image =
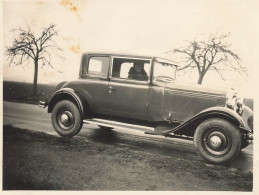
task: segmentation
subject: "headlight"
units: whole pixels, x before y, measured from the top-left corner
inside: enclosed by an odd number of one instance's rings
[[[240,107],[244,104],[244,98],[240,97],[238,98],[237,99],[237,106]]]
[[[250,116],[247,121],[249,127],[253,132],[253,116]]]
[[[235,93],[234,89],[231,88],[230,91],[229,89],[226,95],[226,107],[231,108],[229,109],[234,109],[236,105],[237,100],[236,95],[236,91]]]
[[[240,97],[237,98],[236,108],[236,112],[240,115],[242,115],[243,110],[244,98]]]
[[[226,95],[226,107],[227,107],[234,110],[235,111],[240,115],[242,114],[243,108],[244,98],[240,97],[238,97],[236,91],[234,89],[230,89],[230,91],[229,89]]]

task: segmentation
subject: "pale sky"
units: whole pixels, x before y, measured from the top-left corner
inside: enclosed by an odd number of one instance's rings
[[[59,73],[51,68],[39,69],[39,83],[56,83],[60,81],[73,79],[78,77],[79,65],[81,52],[90,51],[118,51],[130,53],[139,53],[160,55],[167,51],[182,45],[184,40],[191,40],[198,34],[206,36],[211,33],[230,33],[229,41],[232,45],[232,49],[242,58],[242,64],[247,66],[248,70],[249,78],[244,80],[238,76],[233,74],[225,73],[226,82],[223,82],[218,75],[212,72],[205,76],[204,84],[217,84],[229,86],[233,84],[237,85],[241,88],[251,87],[247,90],[252,90],[251,86],[254,80],[253,75],[256,65],[255,40],[258,40],[258,31],[255,30],[255,23],[257,18],[258,5],[257,1],[251,0],[226,0],[222,1],[216,0],[133,0],[87,0],[83,1],[73,0],[53,0],[49,1],[37,0],[10,0],[8,1],[3,1],[3,23],[4,47],[11,44],[14,35],[9,31],[12,29],[26,26],[26,22],[37,34],[42,27],[47,26],[51,23],[57,24],[59,35],[57,41],[64,50],[63,56],[66,58],[63,62],[57,58],[53,57],[53,61],[55,68],[63,72]],[[24,66],[26,70],[24,70],[20,67],[9,67],[4,58],[4,63],[3,67],[4,75],[4,80],[10,80],[32,82],[33,78],[33,63]]]

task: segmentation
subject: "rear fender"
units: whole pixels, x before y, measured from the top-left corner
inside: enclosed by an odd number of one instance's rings
[[[54,93],[51,97],[48,103],[48,113],[51,113],[56,103],[62,100],[69,100],[75,103],[79,109],[79,110],[82,115],[82,116],[86,116],[87,112],[85,108],[89,106],[88,105],[86,101],[80,93],[75,90],[71,88],[62,88]]]

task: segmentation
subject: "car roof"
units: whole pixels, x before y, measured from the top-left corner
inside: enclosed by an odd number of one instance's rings
[[[175,62],[170,59],[169,59],[162,57],[151,55],[144,55],[128,53],[116,52],[111,52],[113,53],[109,52],[84,52],[84,55],[101,55],[114,56],[121,57],[138,58],[143,58],[150,59],[155,58],[160,61],[160,60],[164,62],[166,62],[172,64],[176,66],[179,66],[175,64],[177,63]]]

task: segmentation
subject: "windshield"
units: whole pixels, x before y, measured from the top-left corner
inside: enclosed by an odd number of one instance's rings
[[[154,68],[153,75],[154,79],[159,80],[157,79],[166,80],[175,80],[176,69],[175,65],[167,63],[161,62],[154,62]]]

